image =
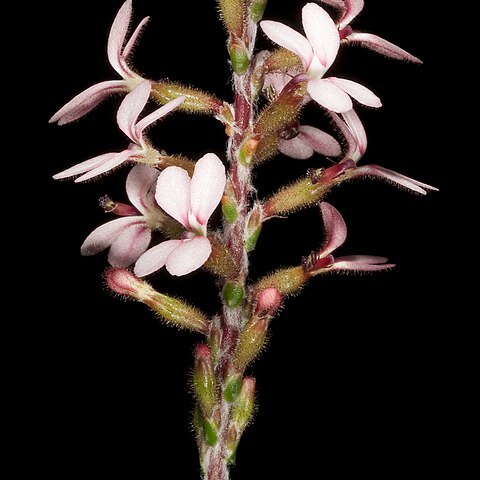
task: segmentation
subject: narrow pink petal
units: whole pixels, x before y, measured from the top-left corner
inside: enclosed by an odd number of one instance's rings
[[[342,151],[339,143],[333,136],[315,127],[307,125],[300,125],[299,130],[300,134],[314,150],[316,152],[322,155],[332,157],[336,157],[340,155]]]
[[[147,250],[151,240],[151,229],[144,223],[131,226],[122,231],[112,244],[109,252],[108,259],[111,266],[118,268],[125,268],[135,263],[142,254]]]
[[[345,241],[347,234],[347,230],[345,222],[338,210],[327,202],[322,202],[320,205],[322,215],[326,234],[325,244],[321,251],[321,256],[324,257],[328,255],[341,246]]]
[[[363,156],[367,148],[368,142],[366,132],[364,127],[359,117],[353,109],[349,111],[342,114],[343,118],[354,138],[358,151],[355,156],[352,160],[356,161],[360,160]]]
[[[266,20],[261,22],[260,25],[265,34],[274,42],[300,56],[304,64],[305,68],[308,68],[313,58],[313,51],[308,39],[290,27],[278,22]]]
[[[220,202],[224,193],[226,182],[226,177],[225,168],[218,156],[212,153],[208,153],[197,161],[191,183],[191,211],[201,225],[206,226],[208,220]]]
[[[326,11],[321,7],[314,3],[308,3],[303,7],[302,16],[303,26],[308,40],[313,49],[316,56],[324,68],[327,69],[333,64],[338,52],[340,44],[340,39],[337,27]]]
[[[189,229],[188,215],[190,208],[190,202],[191,180],[186,170],[175,166],[171,166],[162,171],[157,181],[155,198],[159,206],[172,217],[182,224],[185,228]]]
[[[155,168],[145,164],[137,164],[132,169],[127,177],[126,186],[127,195],[130,201],[141,213],[146,214],[154,208],[156,202],[154,197],[156,184],[160,172]]]
[[[109,160],[104,162],[98,166],[92,169],[87,173],[83,175],[75,180],[76,183],[82,182],[90,179],[107,172],[117,167],[126,161],[131,157],[133,152],[130,150],[126,150],[117,154]]]
[[[310,158],[314,154],[314,150],[309,144],[307,140],[300,134],[298,136],[292,139],[288,140],[281,140],[278,145],[280,152],[287,156],[295,159],[304,160]]]
[[[145,117],[136,124],[135,131],[135,135],[141,142],[143,130],[159,119],[163,117],[169,113],[176,108],[185,101],[186,97],[184,96],[180,96],[164,105]]]
[[[207,237],[197,236],[189,240],[185,240],[167,257],[166,266],[167,270],[171,275],[178,276],[183,276],[201,267],[208,259],[212,250],[210,242]]]
[[[334,77],[329,77],[328,80],[343,90],[348,94],[359,102],[363,104],[371,107],[378,108],[382,106],[381,100],[370,90],[362,85],[353,81]]]
[[[358,155],[358,148],[356,140],[350,130],[346,124],[338,114],[331,112],[330,111],[330,115],[336,126],[340,131],[344,138],[344,140],[347,145],[347,151],[344,153],[343,158],[350,159],[355,159]]]
[[[138,120],[138,117],[147,104],[151,90],[151,85],[148,80],[144,80],[135,87],[124,99],[121,104],[117,113],[117,122],[121,130],[135,143],[139,145],[142,143],[141,138],[137,131],[136,124]]]
[[[128,87],[122,79],[118,81],[107,81],[96,84],[90,87],[76,96],[60,109],[48,122],[53,123],[58,122],[59,125],[67,124],[81,118],[92,110],[104,100],[113,94],[128,91]]]
[[[339,24],[339,28],[342,29],[351,23],[358,15],[362,11],[364,7],[364,0],[345,0],[346,9],[341,20]]]
[[[168,240],[157,245],[151,248],[141,255],[137,261],[134,268],[134,273],[139,277],[143,277],[157,271],[165,265],[168,257],[174,251],[183,243],[182,240]]]
[[[376,35],[354,31],[345,39],[349,43],[358,44],[363,46],[383,55],[394,59],[407,61],[419,64],[424,63],[419,59],[405,50],[386,40]]]
[[[102,225],[94,230],[85,240],[81,247],[81,255],[88,256],[94,255],[104,250],[113,244],[113,243],[124,230],[130,227],[138,225],[146,225],[142,216],[133,216],[131,217],[124,217],[113,220]]]
[[[315,79],[308,82],[308,92],[312,98],[314,100],[319,104],[328,110],[339,113],[349,111],[354,107],[349,96],[345,91],[326,79]]]
[[[113,68],[123,77],[129,76],[130,72],[124,68],[122,57],[122,51],[129,25],[132,13],[132,0],[127,0],[120,9],[112,25],[108,40],[107,53],[109,61]]]
[[[128,41],[122,52],[122,55],[125,60],[127,60],[131,53],[144,27],[148,22],[150,18],[151,17],[145,17],[140,23],[135,30]]]
[[[388,258],[383,257],[356,255],[357,256],[345,256],[337,258],[332,266],[332,270],[368,271],[377,271],[389,269],[395,267],[395,264],[387,264]]]
[[[61,172],[52,177],[57,180],[66,178],[82,174],[100,166],[111,159],[117,155],[117,153],[106,153],[80,163]]]
[[[427,194],[427,191],[438,191],[438,188],[434,187],[393,171],[377,165],[367,165],[358,168],[352,171],[352,178],[362,176],[370,176],[382,178],[396,184],[421,194]]]

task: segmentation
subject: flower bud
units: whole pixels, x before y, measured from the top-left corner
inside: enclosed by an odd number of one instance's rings
[[[238,272],[238,267],[232,255],[221,241],[215,237],[209,235],[209,239],[212,246],[212,252],[208,260],[204,265],[205,268],[212,273],[220,277],[229,279],[231,278],[235,278]]]
[[[268,276],[260,280],[254,287],[254,291],[257,292],[270,288],[275,288],[282,297],[290,295],[300,290],[309,278],[309,275],[304,271],[303,267],[299,266],[279,270]]]
[[[303,66],[302,61],[299,56],[292,52],[284,48],[279,48],[272,52],[272,53],[265,61],[264,65],[267,72],[291,72],[297,70],[300,72]]]
[[[278,152],[279,134],[276,132],[264,135],[263,135],[260,140],[254,155],[252,159],[251,165],[256,166],[261,164],[275,156]]]
[[[195,359],[193,373],[193,384],[195,393],[199,406],[206,417],[211,417],[216,400],[216,386],[214,370],[211,351],[207,345],[201,344],[196,347],[195,352]]]
[[[255,314],[257,317],[272,316],[275,314],[280,307],[282,302],[282,297],[279,292],[275,287],[270,287],[260,291],[257,298],[257,303],[255,309]]]
[[[185,328],[203,333],[207,333],[209,325],[208,319],[196,309],[181,300],[165,295],[161,294],[156,291],[145,281],[141,280],[128,270],[111,268],[105,274],[106,283],[113,292],[130,297],[147,305],[168,323],[181,328]]]
[[[254,316],[247,324],[244,329],[240,334],[234,357],[234,363],[240,371],[243,371],[252,360],[254,360],[261,351],[264,346],[267,335],[268,327],[269,323],[268,319],[258,319]]]
[[[242,304],[244,297],[244,290],[241,284],[234,282],[230,282],[225,285],[223,292],[223,297],[227,306],[230,308],[238,308]]]
[[[185,101],[176,108],[176,109],[190,113],[217,115],[224,109],[223,102],[212,95],[195,88],[185,86],[176,82],[158,81],[160,82],[153,83],[151,92],[152,98],[162,105],[167,103],[172,100],[182,96],[186,97]]]
[[[232,34],[239,38],[243,36],[245,13],[245,0],[218,0],[221,16],[224,22],[226,28],[229,34]]]

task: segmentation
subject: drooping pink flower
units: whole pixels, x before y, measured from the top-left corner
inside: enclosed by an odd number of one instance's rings
[[[423,63],[422,61],[408,52],[392,43],[376,35],[360,32],[352,29],[350,25],[351,23],[363,9],[364,5],[364,0],[319,0],[336,8],[341,11],[341,16],[338,22],[339,35],[343,43],[350,44],[358,44],[376,52],[397,60],[404,60],[419,64]]]
[[[90,87],[86,90],[80,93],[64,106],[50,119],[50,123],[57,123],[63,125],[74,121],[84,116],[112,94],[129,92],[139,83],[144,80],[129,67],[127,61],[140,34],[142,29],[148,21],[149,17],[144,18],[140,23],[126,44],[125,44],[132,13],[132,0],[127,0],[120,9],[112,25],[108,41],[107,52],[109,62],[114,69],[122,78],[122,80],[114,80],[101,82]]]
[[[333,119],[343,135],[347,143],[347,150],[344,161],[337,166],[330,168],[346,167],[338,173],[346,173],[349,178],[374,177],[382,179],[421,194],[427,194],[428,191],[438,191],[437,188],[421,182],[396,172],[374,164],[366,165],[358,167],[358,163],[366,152],[368,142],[364,127],[356,111],[352,110],[341,114],[341,117],[335,114],[331,114]]]
[[[374,93],[365,87],[353,81],[334,77],[322,78],[336,59],[340,44],[340,37],[336,25],[326,11],[318,5],[313,3],[308,3],[303,7],[302,14],[303,25],[306,37],[289,27],[281,23],[273,21],[262,21],[260,25],[266,35],[274,42],[298,55],[302,60],[308,80],[308,92],[315,101],[327,109],[339,113],[348,111],[354,108],[350,96],[365,105],[377,108],[381,106],[381,101]]]
[[[226,181],[225,167],[214,153],[205,154],[197,163],[191,180],[185,169],[174,166],[166,168],[159,176],[156,189],[156,200],[162,209],[185,227],[186,231],[181,239],[165,241],[145,252],[138,260],[135,266],[135,274],[140,277],[151,274],[164,266],[171,275],[180,276],[185,275],[201,267],[208,259],[213,249],[207,236],[207,224],[210,217],[222,198],[225,189]]]
[[[160,153],[149,145],[144,137],[143,132],[150,125],[173,110],[185,100],[185,96],[179,97],[171,101],[140,120],[137,119],[149,100],[151,85],[148,80],[144,80],[133,89],[125,98],[119,108],[117,115],[117,122],[119,127],[129,138],[131,142],[128,148],[118,153],[106,153],[83,162],[53,176],[55,180],[80,175],[74,182],[82,182],[109,171],[128,161],[147,163],[154,163]]]
[[[296,136],[288,139],[282,139],[279,143],[279,150],[283,154],[296,159],[307,159],[313,156],[315,152],[328,157],[336,157],[340,155],[342,151],[340,145],[334,137],[327,133],[317,128],[307,125],[299,125],[296,129]]]
[[[94,255],[110,247],[108,258],[110,265],[117,268],[124,268],[133,264],[147,249],[151,241],[151,232],[160,228],[165,216],[157,205],[155,199],[155,187],[160,171],[148,165],[140,164],[133,167],[126,180],[126,187],[127,195],[133,206],[123,205],[111,211],[122,217],[108,222],[94,230],[87,238],[81,247],[81,253],[85,256]]]
[[[303,264],[305,271],[315,274],[338,270],[369,271],[377,271],[392,268],[396,265],[386,263],[388,259],[383,257],[359,255],[355,256],[344,256],[336,258],[331,254],[344,244],[347,236],[347,230],[345,222],[338,210],[326,202],[322,202],[320,206],[325,228],[325,244],[319,252],[314,252],[303,260]]]

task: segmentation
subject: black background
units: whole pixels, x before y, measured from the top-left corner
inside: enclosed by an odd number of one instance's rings
[[[354,26],[392,40],[425,61],[423,67],[394,61],[357,47],[342,50],[330,74],[359,81],[379,94],[385,106],[378,111],[358,108],[371,142],[363,163],[377,163],[441,188],[441,192],[423,197],[373,181],[349,183],[327,197],[345,216],[350,234],[340,253],[384,255],[399,266],[388,273],[323,277],[312,282],[301,295],[287,301],[282,315],[273,322],[269,347],[248,371],[258,380],[258,411],[240,446],[232,478],[258,480],[277,476],[338,478],[360,472],[376,479],[427,473],[448,465],[442,449],[453,420],[447,416],[447,382],[452,380],[450,324],[439,316],[451,307],[444,260],[450,226],[446,200],[451,189],[443,164],[444,147],[435,147],[445,133],[441,128],[429,129],[439,112],[431,85],[437,74],[434,42],[424,29],[430,13],[416,1],[390,2],[370,0]],[[24,334],[17,360],[26,366],[21,383],[26,384],[28,393],[22,396],[17,440],[28,448],[30,461],[19,465],[53,477],[129,475],[134,478],[199,478],[195,444],[189,421],[193,403],[189,385],[193,346],[202,338],[161,325],[144,306],[114,298],[104,288],[102,278],[107,256],[81,258],[78,246],[93,229],[106,220],[96,201],[104,194],[125,202],[124,184],[127,168],[87,185],[53,181],[50,175],[97,154],[122,149],[128,143],[113,119],[120,98],[111,99],[81,121],[61,128],[47,124],[48,118],[72,96],[95,82],[116,78],[106,60],[105,49],[109,28],[121,1],[86,0],[39,8],[42,21],[31,32],[34,43],[28,54],[37,71],[27,81],[36,106],[32,113],[38,135],[27,156],[34,168],[28,201],[29,225],[24,254],[35,300],[27,320],[21,315]],[[215,15],[215,2],[158,2],[135,0],[135,24],[148,14],[152,18],[134,55],[134,66],[149,79],[168,78],[189,83],[231,100],[224,32]],[[267,223],[252,258],[252,279],[283,265],[292,265],[322,242],[322,222],[317,209]],[[172,115],[151,130],[150,138],[162,149],[196,158],[210,151],[223,155],[225,138],[221,125],[210,118]],[[181,295],[213,316],[220,304],[214,279],[202,271],[176,280],[163,271],[151,279],[159,291]],[[281,157],[255,171],[260,198],[303,173],[307,167],[323,165],[319,156],[305,163]],[[301,2],[271,0],[265,18],[287,21],[300,29]],[[308,106],[305,122],[322,126],[321,110]]]

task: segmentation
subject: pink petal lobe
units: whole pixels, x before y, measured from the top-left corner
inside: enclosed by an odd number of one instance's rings
[[[353,106],[352,102],[349,96],[345,91],[326,79],[315,79],[308,82],[308,92],[312,98],[314,100],[319,104],[328,110],[339,113],[351,110]]]
[[[371,107],[378,108],[382,106],[381,100],[370,90],[362,85],[356,82],[350,80],[342,79],[334,77],[329,77],[328,80],[340,88],[348,94],[359,102],[363,104]]]
[[[280,152],[287,156],[292,158],[301,160],[305,160],[309,158],[314,154],[314,150],[308,143],[304,137],[300,133],[298,136],[292,139],[288,140],[281,140],[278,145]]]
[[[388,258],[383,257],[357,255],[355,256],[345,256],[337,258],[331,268],[334,270],[365,271],[379,271],[394,268],[396,264],[387,264]]]
[[[136,125],[138,117],[147,104],[150,95],[151,85],[148,80],[145,80],[140,83],[128,94],[125,97],[121,104],[117,113],[117,122],[121,130],[129,137],[131,141],[139,145],[142,143],[141,134],[137,133]]]
[[[225,189],[226,181],[226,177],[225,168],[218,156],[212,153],[208,153],[197,161],[191,183],[191,211],[201,225],[206,225],[213,212],[221,201]]]
[[[155,197],[158,204],[165,212],[182,224],[185,228],[189,229],[188,215],[190,208],[190,202],[191,180],[186,170],[175,166],[171,166],[162,171],[158,178]]]
[[[107,53],[109,61],[113,68],[123,77],[129,76],[130,72],[124,68],[122,57],[122,51],[129,25],[132,13],[132,0],[127,0],[120,9],[112,25],[108,40]]]
[[[212,250],[210,242],[207,237],[197,236],[189,240],[185,240],[168,256],[166,264],[167,271],[172,275],[177,276],[183,276],[201,267],[208,259]]]
[[[354,138],[358,151],[358,152],[352,160],[357,161],[363,156],[367,148],[368,142],[366,132],[364,127],[359,117],[353,109],[349,111],[342,114],[343,118]]]
[[[98,167],[111,159],[117,155],[116,153],[107,153],[82,162],[59,173],[54,175],[53,177],[55,180],[62,179],[78,175],[89,171],[93,169]]]
[[[326,234],[325,244],[321,251],[321,256],[324,257],[328,255],[341,246],[345,241],[347,234],[347,228],[344,219],[336,208],[326,202],[322,202],[320,205],[322,215]]]
[[[112,94],[129,91],[125,82],[121,80],[119,81],[107,81],[96,84],[90,87],[76,96],[65,105],[56,113],[52,117],[48,123],[54,123],[58,122],[58,125],[64,125],[79,119],[91,111]]]
[[[132,156],[133,152],[130,150],[126,150],[117,154],[109,160],[106,161],[91,170],[75,180],[75,183],[77,183],[85,181],[112,170],[125,162]]]
[[[308,3],[303,7],[302,16],[303,26],[308,40],[313,49],[316,56],[320,61],[323,67],[327,69],[333,64],[338,52],[340,44],[340,37],[336,25],[326,11],[321,7],[314,3]]]
[[[148,22],[150,18],[151,17],[145,17],[140,23],[137,27],[134,32],[131,36],[123,50],[122,55],[125,60],[129,57],[144,27]]]
[[[94,230],[85,240],[81,247],[81,254],[84,256],[89,256],[94,255],[104,250],[113,244],[113,243],[122,232],[131,227],[145,225],[143,217],[139,216],[133,217],[124,217],[113,220],[102,225]]]
[[[151,229],[144,223],[131,226],[122,231],[112,244],[109,251],[108,260],[111,266],[118,268],[125,268],[135,263],[142,254],[147,250],[151,240]]]
[[[399,60],[403,60],[422,65],[423,61],[416,57],[405,50],[386,40],[376,35],[354,31],[345,39],[349,43],[358,44],[378,53],[391,58]]]
[[[185,96],[181,96],[164,105],[145,117],[136,124],[136,137],[140,139],[142,138],[142,133],[144,129],[159,119],[163,117],[169,113],[176,108],[185,101],[186,97]]]
[[[141,255],[137,261],[134,268],[134,273],[139,277],[143,277],[152,273],[158,270],[164,266],[170,254],[182,244],[182,240],[168,240],[157,245],[151,248]]]
[[[438,188],[431,186],[396,172],[377,165],[365,165],[352,171],[352,178],[360,176],[370,176],[382,178],[393,183],[404,187],[408,189],[424,195],[429,191],[438,191]]]
[[[345,0],[346,9],[341,20],[339,24],[339,28],[342,29],[344,28],[352,22],[364,8],[364,0]]]
[[[300,125],[299,130],[300,134],[313,149],[316,152],[322,155],[332,157],[336,157],[340,155],[342,150],[337,140],[329,134],[315,127],[307,125]]]
[[[155,208],[155,200],[154,196],[156,183],[160,172],[156,169],[146,164],[137,164],[132,169],[127,177],[126,186],[127,195],[130,201],[141,213],[145,214]]]
[[[313,57],[313,51],[308,39],[293,29],[279,22],[265,20],[260,23],[260,25],[265,34],[274,42],[300,56],[306,68],[310,65]]]

